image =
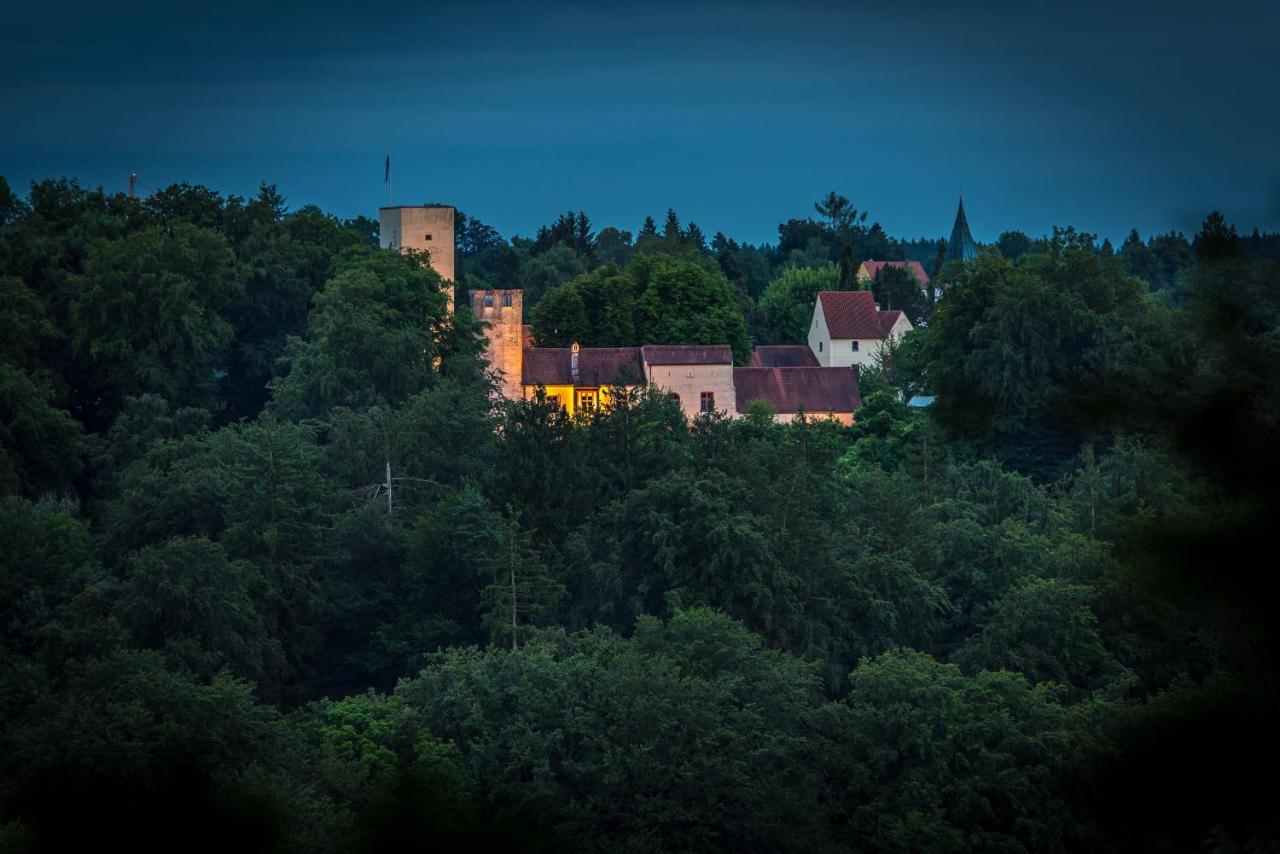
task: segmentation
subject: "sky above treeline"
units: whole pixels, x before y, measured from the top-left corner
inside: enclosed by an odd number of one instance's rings
[[[704,229],[751,242],[775,241],[780,220],[811,215],[813,201],[834,188],[897,237],[947,235],[962,191],[975,238],[986,243],[1015,227],[1036,236],[1064,224],[1117,239],[1129,232],[1193,231],[1207,210],[1219,208],[1244,231],[1280,229],[1280,3],[1086,3],[541,3],[363,4],[359,3],[25,4],[8,11],[0,35],[0,172],[20,192],[35,178],[63,176],[121,191],[133,171],[148,188],[186,181],[245,196],[274,181],[294,207],[311,202],[339,216],[371,215],[387,201],[383,159],[391,143],[393,203],[449,202],[507,234],[528,235],[566,209],[584,209],[596,224],[637,230],[646,214],[660,221],[669,206]]]

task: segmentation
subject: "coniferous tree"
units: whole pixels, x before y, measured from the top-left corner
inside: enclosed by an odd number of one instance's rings
[[[522,530],[518,522],[510,516],[505,520],[492,555],[483,563],[484,569],[492,581],[483,591],[482,596],[486,607],[483,622],[494,642],[509,642],[513,651],[519,649],[521,638],[526,638],[539,619],[550,613],[565,595],[565,588],[551,576],[534,547],[529,533]]]

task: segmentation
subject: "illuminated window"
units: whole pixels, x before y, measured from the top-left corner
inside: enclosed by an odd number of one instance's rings
[[[578,407],[585,410],[590,410],[595,408],[596,398],[595,392],[586,391],[588,392],[579,392],[578,399]]]
[[[701,412],[706,413],[714,412],[715,408],[714,392],[701,392]]]
[[[512,300],[512,295],[509,293],[505,293],[503,296],[503,307],[511,307],[513,303]]]

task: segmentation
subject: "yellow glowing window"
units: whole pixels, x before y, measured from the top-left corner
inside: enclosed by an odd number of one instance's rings
[[[596,394],[593,392],[580,392],[578,398],[578,406],[583,409],[594,409],[596,402]]]

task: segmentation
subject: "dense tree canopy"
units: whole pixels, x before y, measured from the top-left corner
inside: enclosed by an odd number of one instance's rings
[[[1242,237],[1216,214],[1194,238],[1130,236],[1117,252],[1069,228],[1035,241],[1013,232],[976,261],[947,268],[943,296],[887,364],[863,371],[857,423],[705,416],[690,423],[660,389],[638,389],[572,418],[550,400],[501,401],[484,369],[479,327],[465,307],[448,312],[441,280],[416,257],[377,249],[368,219],[343,223],[310,207],[292,210],[271,186],[248,200],[182,184],[137,200],[47,180],[20,196],[0,181],[0,543],[0,848],[37,851],[100,847],[340,851],[417,847],[613,851],[867,851],[1262,850],[1277,831],[1268,789],[1233,767],[1240,755],[1277,759],[1270,576],[1258,570],[1277,514],[1280,276],[1268,235]],[[473,216],[460,218],[461,287],[527,285],[533,333],[544,344],[730,343],[741,362],[752,341],[802,341],[816,291],[847,286],[855,258],[940,258],[937,240],[896,241],[835,192],[780,228],[778,246],[751,247],[668,214],[630,233],[566,213],[531,239],[505,239]],[[906,405],[917,392],[937,398],[929,410]]]

